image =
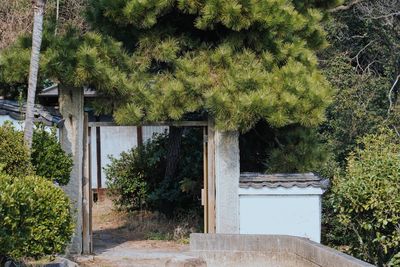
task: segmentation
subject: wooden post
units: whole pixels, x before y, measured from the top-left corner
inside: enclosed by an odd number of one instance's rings
[[[60,133],[60,142],[63,149],[73,157],[73,167],[71,173],[69,182],[63,189],[69,197],[74,209],[75,225],[75,232],[70,247],[67,249],[69,254],[82,254],[82,177],[83,171],[82,167],[83,157],[83,131],[84,109],[84,96],[82,88],[59,87],[59,97],[60,113],[63,115],[64,123]]]
[[[201,194],[203,208],[204,212],[204,233],[208,233],[209,232],[208,228],[208,221],[209,223],[208,214],[208,205],[209,207],[208,198],[208,148],[207,131],[207,127],[203,127],[203,188]]]
[[[97,174],[97,192],[98,200],[100,200],[100,190],[102,186],[102,179],[101,175],[102,170],[101,155],[101,127],[96,127],[96,148]]]
[[[215,133],[213,120],[208,122],[207,133],[207,170],[208,168],[207,175],[207,193],[206,191],[207,197],[207,203],[208,233],[216,233],[216,224],[215,201],[216,197],[215,178]]]
[[[89,159],[88,136],[88,115],[86,112],[84,116],[83,139],[83,177],[82,192],[83,190],[82,211],[83,222],[82,229],[82,250],[83,254],[91,254],[91,243],[92,243],[90,222],[91,212],[90,196],[91,192],[91,185],[89,171]]]

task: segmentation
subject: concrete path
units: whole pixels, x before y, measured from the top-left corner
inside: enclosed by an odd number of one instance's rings
[[[90,267],[94,266],[105,267],[134,267],[138,266],[147,267],[155,267],[164,266],[167,261],[173,258],[183,259],[186,258],[190,258],[188,250],[188,246],[184,245],[178,246],[176,243],[168,241],[149,241],[146,240],[142,241],[128,241],[114,246],[110,246],[105,248],[99,247],[95,248],[95,255],[89,256],[82,256],[75,259],[76,262],[81,266],[86,266]]]
[[[122,213],[114,212],[110,201],[107,200],[100,203],[96,203],[93,208],[93,236],[94,254],[89,256],[81,256],[74,259],[80,266],[97,267],[118,267],[139,266],[143,267],[164,266],[166,261],[172,258],[186,258],[189,249],[188,245],[179,243],[174,241],[156,240],[146,240],[143,232],[131,226],[132,222],[128,221],[128,218]]]

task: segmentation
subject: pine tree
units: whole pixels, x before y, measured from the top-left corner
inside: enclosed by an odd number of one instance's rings
[[[123,89],[129,87],[128,79],[129,71],[132,67],[130,58],[121,47],[121,44],[110,38],[94,32],[89,32],[83,33],[72,27],[66,28],[62,34],[54,35],[54,27],[47,25],[43,38],[39,76],[40,81],[47,79],[59,84],[63,87],[75,88],[80,91],[85,86],[89,86],[97,89],[105,94],[112,92],[114,101],[122,97]],[[23,36],[13,45],[3,51],[0,55],[0,79],[2,83],[13,85],[18,85],[24,83],[27,79],[28,73],[31,36]],[[115,88],[119,88],[118,92]]]
[[[136,123],[140,121],[175,120],[181,119],[187,114],[204,111],[214,118],[218,128],[225,130],[248,130],[260,120],[265,120],[274,127],[296,124],[308,127],[316,125],[324,119],[324,111],[331,99],[330,87],[318,69],[315,51],[325,47],[325,34],[320,25],[324,8],[334,5],[336,1],[294,1],[276,0],[272,1],[222,0],[151,0],[147,1],[127,0],[112,1],[104,0],[97,1],[92,0],[89,5],[89,18],[94,28],[119,40],[132,55],[133,66],[129,88],[116,88],[123,90],[126,96],[117,108],[114,116],[119,123]]]
[[[331,89],[319,70],[315,52],[326,45],[324,32],[320,25],[323,9],[334,4],[334,0],[298,2],[279,0],[270,1],[158,0],[145,1],[129,0],[110,1],[106,0],[96,1],[89,2],[88,15],[92,28],[100,33],[65,30],[63,34],[54,37],[53,30],[48,29],[43,42],[40,76],[71,87],[92,86],[108,101],[113,100],[112,105],[98,105],[113,110],[118,123],[137,123],[141,121],[180,120],[187,114],[203,111],[214,118],[217,127],[224,130],[248,130],[260,120],[264,120],[274,127],[297,124],[306,127],[318,125],[324,118],[324,112],[331,99]],[[4,52],[0,58],[0,78],[14,84],[26,78],[26,57],[29,53],[28,38],[22,38],[18,43]]]

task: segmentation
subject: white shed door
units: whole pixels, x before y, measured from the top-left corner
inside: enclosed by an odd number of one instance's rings
[[[240,195],[240,234],[265,234],[288,235],[304,237],[308,238],[316,242],[320,242],[320,197],[317,195]]]

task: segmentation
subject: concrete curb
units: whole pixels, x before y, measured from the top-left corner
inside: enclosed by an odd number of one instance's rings
[[[301,237],[278,235],[248,235],[226,234],[192,234],[190,240],[191,252],[197,256],[205,259],[208,267],[217,266],[241,266],[245,261],[247,267],[254,266],[302,266],[325,267],[372,267],[372,265],[328,247],[322,245]]]

